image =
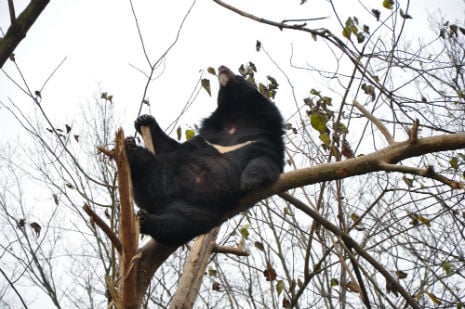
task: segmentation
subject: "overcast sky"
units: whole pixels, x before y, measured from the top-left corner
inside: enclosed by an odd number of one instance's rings
[[[15,52],[17,61],[32,90],[39,89],[60,62],[66,57],[65,61],[52,78],[43,92],[43,107],[53,116],[58,126],[64,123],[77,123],[79,109],[87,102],[91,102],[103,90],[113,95],[117,110],[121,115],[121,125],[126,129],[131,129],[145,86],[146,77],[136,69],[147,72],[149,68],[141,47],[129,1],[89,0],[74,1],[51,1]],[[148,97],[151,103],[151,110],[164,127],[174,119],[188,100],[203,70],[210,66],[227,65],[235,71],[240,64],[252,61],[257,64],[261,79],[270,74],[277,78],[282,90],[278,95],[277,103],[285,115],[291,115],[295,110],[295,103],[289,102],[289,89],[283,76],[264,53],[255,51],[255,40],[260,40],[272,57],[282,68],[296,87],[296,97],[300,101],[309,89],[321,87],[322,81],[309,78],[308,73],[289,68],[289,60],[293,51],[293,62],[302,66],[308,65],[324,67],[328,51],[322,42],[315,42],[306,34],[289,31],[283,31],[248,20],[221,7],[212,1],[197,0],[182,29],[179,41],[169,54],[165,62],[163,73],[160,69],[155,75],[162,74],[149,88]],[[166,1],[138,0],[133,2],[149,57],[153,63],[174,40],[180,24],[193,2],[189,0]],[[333,16],[329,3],[322,1],[309,1],[304,5],[299,5],[300,0],[242,0],[231,0],[227,3],[262,17],[278,21],[291,18],[309,18]],[[406,31],[414,43],[420,37],[435,36],[428,22],[428,15],[443,16],[447,19],[463,21],[463,0],[412,1],[409,13],[414,17]],[[0,101],[7,105],[10,99],[26,110],[32,109],[32,102],[0,71]],[[202,91],[190,111],[181,120],[181,124],[190,124],[209,114],[215,108],[215,100]],[[356,1],[336,0],[336,6],[346,5],[346,9],[340,11],[342,20],[355,15],[363,22],[373,23],[374,18],[362,10],[360,3]],[[16,134],[16,125],[5,109],[0,109],[0,126],[7,127],[10,134]],[[8,30],[7,0],[1,0],[0,5],[0,25],[3,31]],[[309,27],[333,27],[338,20],[327,19],[310,23]],[[17,70],[10,61],[2,69],[18,81]],[[384,15],[390,13],[381,7],[382,0],[361,2],[379,9]],[[18,15],[28,1],[14,1]],[[217,89],[217,84],[213,76],[205,73],[213,82],[213,94]],[[408,2],[400,1],[402,7]],[[333,69],[329,64],[325,69]]]

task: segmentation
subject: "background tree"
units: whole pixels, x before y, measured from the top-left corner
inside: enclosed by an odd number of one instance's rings
[[[206,272],[195,294],[198,308],[247,308],[372,307],[462,307],[464,300],[464,251],[463,169],[464,163],[463,90],[464,26],[458,21],[433,17],[431,23],[436,37],[431,40],[412,40],[409,31],[416,19],[409,2],[380,1],[373,8],[354,3],[354,12],[347,12],[337,3],[329,0],[330,18],[276,21],[266,18],[266,13],[249,12],[216,0],[218,6],[241,15],[236,17],[238,22],[248,19],[280,30],[311,45],[298,45],[288,67],[274,59],[276,52],[259,39],[255,46],[260,56],[275,64],[273,76],[260,77],[269,70],[250,62],[239,70],[271,98],[293,98],[295,104],[279,105],[287,117],[287,171],[277,184],[246,197],[238,209],[244,211],[221,226],[211,255],[204,255]],[[115,306],[119,301],[113,298],[122,274],[118,273],[115,247],[81,209],[84,202],[114,230],[119,230],[119,208],[114,163],[95,151],[95,145],[111,148],[116,127],[121,121],[113,119],[113,109],[119,104],[110,93],[103,93],[84,110],[80,121],[72,125],[52,117],[41,98],[25,81],[18,84],[34,103],[33,109],[26,112],[12,101],[2,103],[28,132],[31,141],[18,148],[5,149],[2,154],[3,189],[0,201],[6,241],[2,245],[1,272],[6,281],[2,288],[5,303],[27,306],[32,300],[24,294],[23,285],[39,287],[37,295],[47,295],[56,308]],[[190,306],[195,297],[178,298],[182,287],[192,282],[190,278],[178,280],[185,269],[186,257],[193,247],[185,246],[171,255],[158,269],[148,288],[142,307],[173,307],[187,300]],[[170,46],[156,61],[147,56],[146,83],[140,106],[147,110],[147,91],[158,68],[170,51]],[[327,62],[301,57],[298,52],[310,53],[308,47],[334,56]],[[197,83],[193,97],[207,84],[205,73]],[[54,206],[37,209],[34,205],[44,202]],[[302,8],[317,6],[302,0]],[[180,137],[187,131],[176,124]],[[307,94],[303,98],[297,94],[303,87]],[[30,186],[42,188],[31,195]],[[303,73],[305,85],[296,78]],[[263,199],[277,193],[279,197]]]

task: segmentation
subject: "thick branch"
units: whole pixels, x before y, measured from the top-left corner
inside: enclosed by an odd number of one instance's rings
[[[13,52],[18,45],[26,36],[26,34],[49,2],[49,0],[32,0],[29,4],[14,22],[10,26],[7,32],[4,37],[0,39],[0,68],[2,67],[8,58]]]
[[[353,101],[353,105],[368,119],[377,127],[386,139],[389,145],[391,145],[395,143],[395,142],[392,136],[382,122],[371,113],[362,106],[358,101],[354,100]]]
[[[133,207],[132,188],[130,169],[125,146],[124,132],[120,129],[117,133],[116,140],[116,147],[114,152],[118,170],[118,186],[120,197],[120,225],[119,234],[122,247],[122,252],[119,263],[120,267],[120,277],[121,275],[120,288],[121,304],[123,308],[138,308],[137,289],[137,259],[134,259],[138,248],[138,226],[136,223]]]
[[[219,231],[219,227],[216,227],[206,234],[197,237],[190,251],[190,253],[183,270],[183,273],[179,281],[177,289],[170,305],[170,309],[178,309],[182,308],[185,309],[192,308],[199,292],[208,262]]]

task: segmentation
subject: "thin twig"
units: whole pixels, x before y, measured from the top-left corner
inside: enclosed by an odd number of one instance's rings
[[[352,248],[369,263],[384,276],[387,281],[400,293],[411,307],[416,309],[420,309],[419,304],[380,263],[370,255],[351,237],[321,215],[306,205],[296,198],[287,193],[281,193],[279,196],[307,214],[327,229],[339,237],[343,239],[344,243]]]

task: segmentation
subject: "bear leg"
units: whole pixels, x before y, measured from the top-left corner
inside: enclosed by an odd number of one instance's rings
[[[156,153],[165,153],[173,151],[180,147],[180,143],[171,138],[167,135],[165,133],[160,127],[153,116],[145,114],[138,117],[135,121],[135,127],[138,132],[141,133],[141,127],[146,126],[150,128],[151,135],[152,137],[152,141],[154,145]]]
[[[270,159],[266,157],[259,157],[251,160],[247,165],[241,175],[241,190],[245,191],[249,191],[261,186],[270,184],[276,181],[279,177],[280,171],[277,165]]]
[[[183,202],[176,201],[166,206],[167,212],[159,214],[150,214],[142,209],[137,213],[139,220],[141,233],[150,235],[157,241],[164,245],[171,246],[179,246],[189,241],[196,236],[209,232],[215,226],[222,222],[222,218],[202,207],[188,205]]]

